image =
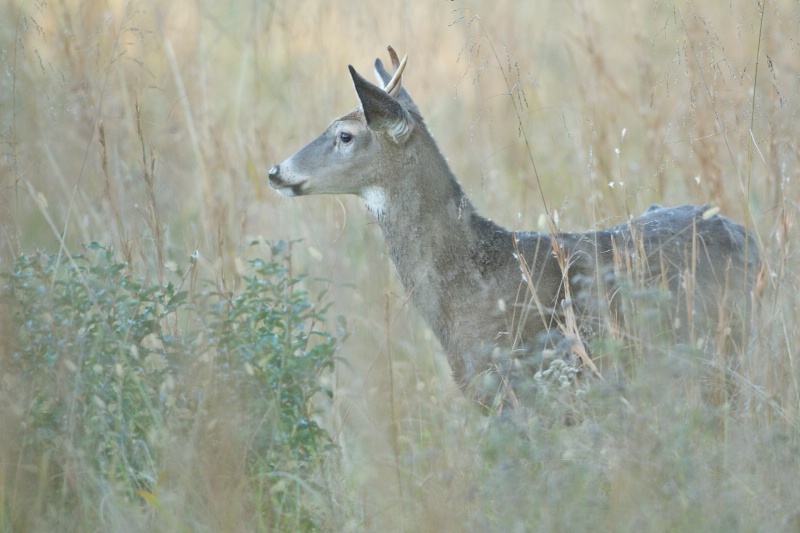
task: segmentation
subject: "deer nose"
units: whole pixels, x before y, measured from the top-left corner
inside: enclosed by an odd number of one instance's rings
[[[268,177],[268,182],[272,188],[276,188],[280,186],[281,181],[279,177],[280,169],[280,165],[275,165],[269,170]]]

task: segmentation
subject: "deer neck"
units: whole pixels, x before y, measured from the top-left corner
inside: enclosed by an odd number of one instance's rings
[[[390,256],[406,291],[447,349],[454,326],[450,303],[469,301],[479,282],[487,282],[487,272],[481,271],[479,258],[493,255],[491,248],[497,244],[497,234],[508,234],[505,230],[480,217],[450,171],[444,159],[438,152],[427,159],[435,164],[406,164],[399,175],[392,177],[388,188],[368,190],[362,193],[368,208],[376,217],[387,241]],[[512,250],[508,249],[507,257],[512,260]]]
[[[455,189],[449,194],[443,194],[438,198],[432,197],[430,190],[420,191],[407,186],[386,192],[386,207],[383,213],[378,214],[378,220],[387,242],[390,256],[397,269],[404,287],[409,291],[429,286],[448,274],[453,265],[443,260],[444,256],[458,257],[476,244],[469,222],[475,209],[459,189]]]

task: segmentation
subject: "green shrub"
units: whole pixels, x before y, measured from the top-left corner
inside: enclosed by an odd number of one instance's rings
[[[279,485],[276,477],[290,471],[293,478],[305,483],[320,453],[330,446],[329,436],[312,418],[312,396],[324,390],[318,377],[332,368],[337,339],[320,328],[324,325],[326,307],[318,304],[324,293],[313,301],[289,268],[289,244],[282,242],[270,246],[272,257],[252,260],[242,277],[242,289],[224,293],[214,290],[194,295],[183,289],[179,271],[174,283],[150,283],[133,275],[128,264],[115,262],[112,250],[94,243],[87,248],[87,256],[19,255],[11,271],[2,273],[2,298],[12,333],[7,353],[2,359],[4,376],[0,400],[19,415],[18,464],[36,466],[48,481],[37,488],[45,507],[57,501],[63,506],[101,485],[103,494],[111,490],[130,501],[156,504],[169,444],[182,438],[189,443],[203,418],[209,397],[226,395],[245,410],[242,418],[250,421],[233,440],[248,442],[246,474],[259,489],[264,501],[253,502],[258,513],[278,520],[282,513],[291,512],[306,530],[315,528],[301,497],[287,498],[290,488]],[[213,377],[211,386],[200,388],[187,377],[203,357]]]
[[[251,272],[243,276],[244,286],[240,292],[231,292],[222,296],[216,293],[206,295],[205,331],[209,332],[209,343],[216,352],[214,363],[218,380],[240,384],[237,392],[248,405],[248,412],[260,413],[274,408],[280,422],[280,431],[273,435],[258,435],[269,442],[257,442],[251,450],[260,461],[274,449],[287,449],[295,461],[308,462],[319,449],[319,443],[327,441],[327,435],[311,418],[309,398],[320,391],[332,397],[332,391],[323,388],[318,381],[319,374],[332,369],[335,338],[329,333],[314,329],[324,322],[326,307],[316,308],[300,285],[303,277],[291,277],[286,261],[255,259],[250,262]],[[273,257],[281,257],[288,243],[280,242],[272,247]],[[324,292],[315,299],[323,299]]]
[[[152,428],[164,427],[165,415],[160,394],[171,372],[169,361],[176,361],[176,340],[162,334],[161,321],[175,314],[186,296],[171,284],[162,287],[146,284],[128,274],[126,265],[113,262],[111,251],[94,244],[89,247],[92,258],[77,256],[68,261],[64,256],[24,255],[18,257],[12,272],[4,273],[3,299],[9,305],[16,338],[5,372],[16,377],[22,396],[17,396],[27,429],[25,453],[37,455],[47,452],[56,465],[64,466],[78,459],[89,464],[95,473],[105,478],[124,482],[130,491],[150,486],[157,476],[152,456]]]

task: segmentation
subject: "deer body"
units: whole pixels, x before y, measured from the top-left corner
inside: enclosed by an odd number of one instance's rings
[[[400,83],[401,66],[390,48],[396,72],[393,80],[378,59],[374,68],[385,89],[369,83],[349,67],[362,106],[332,123],[320,137],[269,172],[270,185],[286,196],[347,193],[361,196],[381,227],[388,244],[389,253],[403,285],[444,348],[457,383],[470,396],[482,404],[491,404],[494,392],[486,390],[485,377],[496,378],[489,388],[518,385],[507,371],[525,361],[535,361],[544,348],[553,344],[549,334],[558,330],[567,308],[571,308],[583,328],[601,334],[619,320],[623,300],[618,295],[621,277],[634,277],[646,286],[660,287],[674,295],[675,323],[681,330],[690,325],[715,333],[728,301],[741,323],[759,262],[758,248],[742,227],[719,215],[707,216],[708,206],[651,207],[643,216],[607,230],[585,233],[513,233],[480,216],[462,190],[427,129],[416,106]]]

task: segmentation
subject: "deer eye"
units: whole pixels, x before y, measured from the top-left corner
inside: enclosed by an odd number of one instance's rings
[[[353,139],[353,135],[347,132],[343,131],[339,133],[339,137],[340,141],[344,144],[349,144]]]

